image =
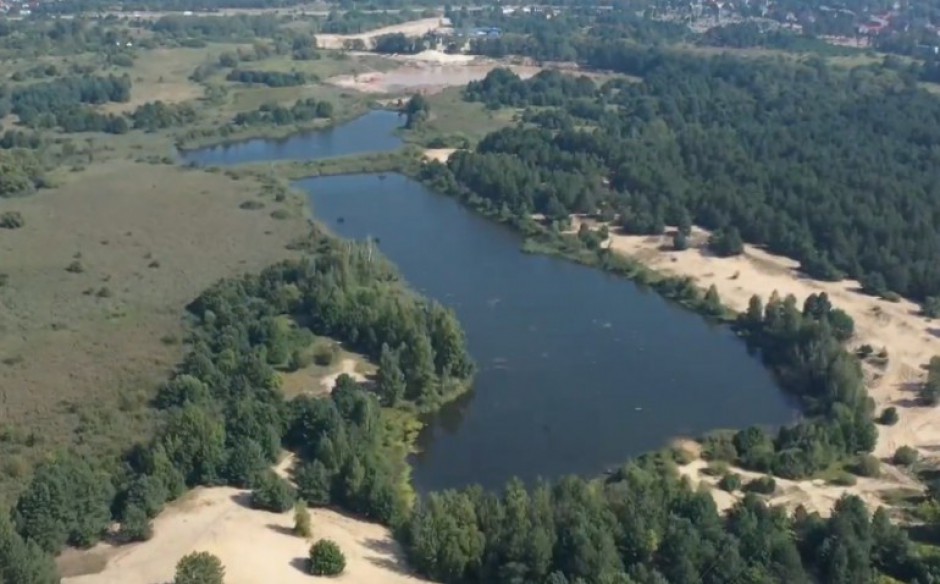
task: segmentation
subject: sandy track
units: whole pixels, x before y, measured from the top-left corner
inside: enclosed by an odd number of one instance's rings
[[[924,367],[933,355],[940,355],[940,324],[919,315],[919,306],[906,300],[894,303],[862,294],[858,282],[847,280],[835,283],[812,280],[798,273],[798,262],[746,245],[744,255],[731,258],[719,258],[709,255],[703,247],[709,233],[695,228],[692,238],[693,246],[684,252],[671,251],[671,236],[636,236],[613,234],[606,244],[615,251],[635,258],[658,271],[693,277],[702,288],[715,285],[724,304],[738,311],[746,310],[751,295],[758,294],[766,301],[775,290],[782,296],[793,293],[801,304],[812,293],[826,292],[835,306],[846,311],[855,321],[856,333],[852,346],[870,344],[877,351],[885,347],[890,358],[884,371],[865,365],[869,392],[876,404],[876,412],[891,405],[898,409],[900,421],[893,426],[878,426],[879,436],[874,454],[886,460],[901,445],[916,447],[925,458],[936,458],[940,445],[940,409],[918,405],[917,393],[926,378]],[[848,490],[858,493],[884,490],[888,485],[912,487],[912,481],[892,468],[892,479],[876,483],[860,479],[858,485]],[[816,502],[824,506],[826,496],[819,492],[818,486],[803,482],[799,485],[823,497]],[[574,229],[581,223],[576,217]]]
[[[400,33],[410,37],[419,37],[436,30],[449,28],[449,19],[435,17],[416,20],[381,28],[358,34],[347,35],[331,34],[320,34],[316,35],[318,47],[326,49],[343,49],[345,41],[352,40],[362,40],[368,49],[373,47],[374,39],[382,35]]]
[[[149,542],[117,548],[102,544],[88,553],[109,556],[107,567],[101,573],[62,579],[64,584],[153,584],[171,581],[177,561],[192,551],[207,551],[218,556],[226,567],[226,584],[261,584],[269,582],[281,584],[308,584],[315,580],[303,570],[311,542],[292,534],[292,513],[275,514],[249,509],[246,505],[249,492],[232,488],[199,488],[165,511],[155,521],[155,535]],[[400,550],[386,528],[328,510],[312,509],[313,539],[328,538],[336,541],[346,555],[347,565],[345,573],[334,581],[367,584],[401,584],[422,582],[418,578],[411,576],[401,560]]]
[[[349,358],[341,360],[338,371],[323,377],[320,381],[321,388],[325,393],[329,393],[336,384],[337,379],[344,374],[348,375],[354,380],[358,382],[363,382],[367,381],[366,376],[356,370],[356,360]]]

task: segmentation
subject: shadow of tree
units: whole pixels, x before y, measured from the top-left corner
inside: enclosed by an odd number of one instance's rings
[[[369,555],[365,557],[370,563],[387,570],[404,575],[413,575],[414,573],[409,569],[399,559],[401,555],[401,551],[397,544],[393,541],[370,538],[367,538],[363,543],[366,548],[378,555]]]

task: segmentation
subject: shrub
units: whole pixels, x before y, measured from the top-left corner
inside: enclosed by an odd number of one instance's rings
[[[255,508],[275,512],[284,512],[292,507],[296,499],[294,490],[288,482],[271,471],[267,471],[259,478],[257,487],[251,493],[251,506]]]
[[[292,214],[288,210],[284,209],[278,209],[271,212],[270,216],[274,219],[279,220],[284,220],[290,218]]]
[[[711,461],[706,468],[702,469],[702,473],[710,476],[721,477],[727,475],[729,471],[729,465],[727,461]]]
[[[708,434],[704,437],[702,445],[702,457],[707,460],[712,461],[718,460],[733,461],[737,458],[738,454],[733,441],[734,433],[726,431],[717,431]]]
[[[66,271],[73,273],[81,273],[85,271],[85,269],[83,265],[80,261],[76,259],[71,262],[66,268]]]
[[[320,366],[327,366],[331,365],[335,357],[335,349],[330,345],[319,345],[314,349],[313,358],[314,363]]]
[[[730,493],[740,489],[742,485],[742,481],[740,475],[733,473],[728,473],[723,476],[718,483],[718,487],[723,490]]]
[[[853,468],[853,472],[859,476],[868,477],[876,477],[880,475],[880,463],[878,459],[870,454],[866,454],[859,457]]]
[[[305,503],[301,502],[297,502],[294,507],[294,526],[293,531],[295,535],[306,538],[312,535],[311,517]]]
[[[113,295],[111,290],[107,287],[102,287],[97,291],[96,296],[100,298],[109,298]]]
[[[311,547],[308,565],[309,572],[313,575],[318,576],[333,576],[341,574],[345,570],[346,561],[344,555],[336,543],[330,540],[319,540]]]
[[[0,228],[9,229],[16,229],[25,226],[25,221],[19,212],[11,211],[0,214]]]
[[[303,369],[309,365],[311,361],[309,353],[299,348],[292,351],[288,360],[288,369],[291,371],[295,371]]]
[[[838,471],[829,479],[829,483],[834,485],[841,486],[851,486],[856,485],[857,481],[856,477],[849,473],[845,471]]]
[[[123,542],[128,543],[132,542],[147,541],[152,537],[153,533],[152,525],[149,518],[144,510],[135,505],[131,505],[125,510],[119,533],[119,539]]]
[[[776,481],[771,476],[763,476],[750,481],[744,486],[743,490],[749,492],[761,494],[772,494],[776,489]]]
[[[240,209],[249,210],[256,210],[264,208],[264,203],[259,201],[250,200],[242,203],[239,206]]]
[[[224,568],[220,560],[215,556],[207,552],[194,552],[182,558],[177,565],[173,584],[223,584],[224,576]]]
[[[896,407],[887,407],[882,413],[878,420],[881,424],[890,426],[895,424],[899,421],[899,417]]]
[[[918,453],[916,449],[906,445],[898,448],[895,452],[892,459],[895,464],[905,466],[909,466],[918,460]]]

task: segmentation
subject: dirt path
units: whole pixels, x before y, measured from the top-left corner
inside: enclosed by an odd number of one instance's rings
[[[836,283],[811,280],[798,272],[798,262],[747,245],[743,255],[730,258],[716,258],[702,249],[709,233],[696,228],[691,239],[693,246],[682,252],[671,252],[671,236],[635,236],[615,234],[606,243],[611,249],[634,258],[659,271],[693,277],[700,287],[716,286],[723,303],[738,311],[745,310],[751,296],[758,293],[765,301],[775,290],[782,296],[793,293],[800,304],[811,293],[826,292],[835,306],[846,311],[855,321],[856,335],[852,346],[871,345],[876,352],[884,348],[888,354],[888,365],[882,370],[866,365],[869,393],[876,403],[876,412],[891,405],[898,409],[900,421],[892,426],[878,426],[879,436],[874,455],[888,459],[900,445],[916,447],[924,458],[936,458],[940,442],[940,408],[920,406],[917,401],[917,393],[925,378],[924,367],[932,355],[940,355],[940,323],[920,316],[918,305],[906,300],[894,303],[861,294],[859,282],[848,280]],[[858,493],[885,490],[887,483],[912,485],[901,473],[895,473],[894,479],[873,485],[870,481],[860,480],[854,491]],[[824,497],[817,485],[804,484],[809,487],[810,500],[817,494]],[[576,217],[574,229],[581,223]]]

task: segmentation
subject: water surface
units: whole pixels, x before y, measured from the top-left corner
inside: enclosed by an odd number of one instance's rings
[[[708,430],[759,424],[774,425],[792,421],[794,412],[768,372],[726,328],[715,326],[624,279],[563,260],[521,253],[519,236],[402,176],[359,175],[308,179],[297,184],[309,192],[315,216],[344,238],[378,238],[380,247],[415,288],[455,310],[467,334],[470,351],[480,367],[472,393],[436,414],[420,437],[421,453],[413,457],[415,485],[421,492],[476,483],[497,488],[513,475],[529,480],[574,473],[592,476],[633,456],[662,446],[677,435],[696,435]]]
[[[218,166],[291,160],[311,160],[362,154],[393,151],[402,146],[402,141],[392,132],[403,124],[403,118],[396,112],[385,110],[374,110],[350,122],[331,128],[301,133],[282,140],[255,139],[207,148],[179,152],[183,163],[195,163],[201,166]]]

